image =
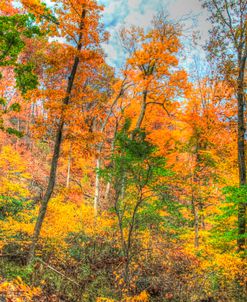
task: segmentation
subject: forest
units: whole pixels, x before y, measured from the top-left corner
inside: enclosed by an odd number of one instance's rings
[[[118,32],[118,38],[125,60],[119,59],[118,65],[109,64],[109,54],[104,50],[111,36],[103,22],[105,8],[101,0],[0,0],[0,301],[7,302],[170,302],[244,302],[247,298],[246,225],[247,186],[246,179],[246,118],[247,0],[198,0],[209,24],[208,37],[200,48],[201,59],[192,61],[193,68],[187,68],[191,57],[188,42],[194,50],[199,47],[200,39],[193,29],[187,29],[183,20],[175,20],[166,13],[166,7],[157,11],[147,27],[124,24]]]

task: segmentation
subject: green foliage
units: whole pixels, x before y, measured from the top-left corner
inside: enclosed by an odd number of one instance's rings
[[[37,78],[33,73],[33,67],[29,64],[24,65],[16,63],[21,52],[25,46],[25,38],[30,38],[41,35],[41,33],[38,26],[34,24],[35,19],[31,14],[23,15],[17,14],[13,16],[0,16],[0,66],[6,67],[7,66],[15,66],[15,72],[16,76],[17,86],[21,91],[22,93],[26,93],[27,91],[36,87],[38,83]]]
[[[116,141],[116,147],[115,152],[112,156],[111,161],[112,163],[110,167],[99,172],[106,179],[114,178],[115,185],[119,185],[119,181],[121,184],[123,173],[125,176],[126,186],[134,185],[139,188],[143,188],[147,185],[152,187],[154,189],[159,187],[159,191],[165,189],[165,186],[160,186],[160,182],[158,180],[160,176],[165,177],[173,174],[165,168],[165,161],[163,157],[159,157],[155,155],[156,148],[146,139],[145,131],[139,130],[135,130],[134,133],[128,131],[130,126],[129,121],[127,120],[121,131],[117,134]]]
[[[0,101],[0,105],[5,106],[7,103],[7,101],[3,98],[1,96]]]
[[[12,261],[7,261],[3,258],[2,257],[0,264],[0,274],[3,276],[8,280],[12,280],[18,277],[21,277],[21,279],[28,283],[30,283],[33,271],[33,268],[29,266],[24,266],[19,263],[20,264],[15,263]],[[16,246],[15,245],[15,250],[12,252],[17,252],[18,250]]]
[[[24,48],[25,44],[23,40],[25,37],[30,38],[41,34],[38,26],[34,25],[34,17],[30,15],[19,15],[17,14],[13,16],[0,16],[0,66],[11,66],[15,64],[19,55],[23,48]]]
[[[221,210],[220,214],[214,217],[214,221],[215,225],[212,231],[212,236],[217,244],[221,243],[221,245],[225,247],[224,249],[230,248],[229,244],[234,241],[235,241],[239,238],[237,221],[236,217],[238,216],[238,207],[240,203],[245,203],[247,199],[247,185],[239,187],[229,186],[224,188],[223,191],[225,198],[220,209]],[[245,234],[245,239],[247,236],[247,234]]]
[[[223,193],[225,194],[226,198],[226,203],[231,203],[235,208],[239,203],[243,203],[246,202],[247,198],[247,185],[243,185],[239,187],[229,186],[224,188]]]
[[[7,133],[13,135],[17,136],[19,138],[23,137],[23,133],[22,133],[19,131],[13,128],[9,127],[6,129],[6,131]]]
[[[38,78],[33,72],[34,67],[30,64],[25,64],[27,65],[18,65],[14,70],[16,77],[16,87],[24,94],[29,90],[35,89],[37,87],[38,83]]]
[[[10,197],[8,196],[0,195],[0,220],[3,220],[10,216],[12,217],[16,217],[19,215],[17,214],[21,212],[25,209],[30,208],[30,202],[28,202],[22,198],[17,199],[17,198]]]
[[[167,199],[167,186],[165,183],[165,179],[173,174],[165,168],[165,159],[156,155],[156,148],[147,140],[145,132],[141,130],[129,131],[130,121],[127,120],[121,131],[118,134],[116,140],[116,149],[111,159],[112,164],[109,168],[102,171],[102,175],[107,178],[111,178],[118,195],[120,194],[119,189],[124,186],[126,193],[126,200],[135,200],[134,204],[140,202],[142,203],[143,209],[148,214],[145,219],[140,217],[140,221],[145,222],[143,221],[153,220],[151,216],[156,217],[156,221],[159,221],[157,212],[163,207]],[[123,202],[122,207],[128,210],[133,209],[133,202]],[[121,212],[121,205],[119,209]]]
[[[14,103],[9,107],[9,111],[20,112],[21,108],[20,104],[18,103]]]
[[[144,234],[147,229],[158,230],[166,233],[170,238],[178,235],[177,231],[183,220],[180,210],[181,207],[170,194],[169,182],[174,174],[166,168],[166,162],[164,158],[158,155],[157,148],[149,141],[145,132],[141,129],[130,131],[130,120],[127,120],[116,137],[115,146],[115,150],[111,158],[111,163],[106,169],[99,171],[100,175],[107,180],[111,181],[114,191],[111,199],[114,204],[113,209],[118,221],[116,227],[120,232],[122,240],[122,253],[128,260],[123,273],[126,284],[129,282],[129,267],[130,259],[137,260],[140,255],[137,251],[141,249],[141,242],[137,239],[139,234]],[[126,238],[122,235],[127,232]]]
[[[231,217],[232,216],[237,216],[238,208],[238,204],[246,202],[247,198],[247,185],[244,186],[239,187],[235,187],[231,186],[223,188],[223,192],[225,196],[225,201],[223,202],[223,206],[221,207],[222,213],[222,214],[217,217],[217,220],[227,219]]]
[[[1,104],[4,108],[3,107],[2,113],[0,110],[1,115],[0,116],[0,128],[1,130],[6,132],[9,134],[14,135],[19,138],[23,137],[23,133],[14,128],[10,127],[6,128],[5,129],[4,120],[2,117],[3,114],[5,114],[9,112],[20,112],[21,109],[21,105],[18,103],[14,103],[9,106],[9,108],[7,108],[5,106],[7,105],[7,101],[3,98],[0,98],[0,106]]]

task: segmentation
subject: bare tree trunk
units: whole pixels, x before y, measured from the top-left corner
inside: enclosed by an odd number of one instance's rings
[[[112,139],[111,148],[111,154],[113,154],[115,149],[115,145],[116,137],[118,129],[118,121],[116,121],[114,132],[113,141]],[[105,193],[104,197],[105,201],[108,201],[111,188],[111,176],[110,179],[107,183],[106,186]]]
[[[195,248],[198,248],[199,246],[199,220],[198,213],[195,202],[194,197],[192,192],[192,198],[191,203],[192,207],[192,211],[194,218],[194,244]]]
[[[105,200],[107,201],[109,198],[109,196],[111,188],[111,183],[109,180],[106,185],[105,194]]]
[[[20,119],[20,113],[18,113],[18,129],[19,133],[21,131],[20,122],[21,124]]]
[[[245,124],[244,109],[245,105],[244,92],[244,76],[246,61],[247,49],[245,49],[245,53],[242,59],[239,59],[240,70],[238,80],[237,96],[238,104],[238,156],[239,176],[239,180],[240,186],[246,186],[246,167],[245,144],[245,131],[246,133]],[[243,251],[245,248],[245,238],[244,238],[246,231],[246,201],[239,203],[238,208],[238,238],[237,242],[239,251]]]
[[[147,93],[148,93],[146,89],[143,93],[143,99],[141,107],[141,109],[136,125],[135,129],[138,130],[136,129],[140,129],[145,116],[147,104],[146,103],[147,97]]]
[[[70,147],[68,159],[67,175],[66,182],[66,187],[69,188],[70,183],[70,179],[71,163],[71,145],[70,143]]]
[[[198,204],[200,212],[201,212],[200,215],[200,225],[203,230],[205,230],[205,217],[203,213],[204,208],[204,204],[200,201],[199,200],[199,204]]]
[[[69,77],[66,92],[66,96],[63,101],[63,109],[56,133],[56,137],[54,149],[52,159],[49,179],[47,189],[43,198],[38,216],[35,227],[31,247],[29,252],[28,263],[32,262],[35,252],[36,247],[39,237],[42,226],[46,213],[49,201],[52,195],[55,186],[57,169],[62,139],[63,130],[64,126],[64,118],[63,113],[64,109],[69,103],[71,95],[72,90],[74,85],[74,81],[77,71],[79,63],[79,55],[75,55],[74,61],[72,69]],[[86,15],[86,11],[84,8],[82,11],[81,19],[79,40],[77,48],[78,53],[82,48],[82,31],[84,24],[84,20]]]
[[[29,128],[30,130],[31,116],[31,105],[30,105],[27,118],[25,128],[25,142],[26,140],[27,149],[31,150],[29,149],[31,149],[30,146],[30,133]]]
[[[194,221],[194,247],[197,248],[199,247],[199,217],[196,202],[196,198],[194,190],[194,183],[196,180],[195,174],[193,172],[193,175],[191,179],[191,191],[192,189],[191,196],[191,209]]]
[[[37,220],[35,226],[33,238],[31,246],[29,253],[29,257],[28,262],[30,263],[33,259],[37,243],[40,233],[45,216],[50,198],[51,198],[55,184],[57,167],[59,157],[60,149],[62,138],[62,132],[64,123],[65,122],[61,121],[58,128],[56,138],[53,156],[51,165],[50,174],[48,185],[47,189],[40,208]]]
[[[100,180],[99,171],[101,164],[101,163],[99,156],[96,160],[96,170],[95,183],[95,187],[94,204],[94,216],[96,217],[98,212],[98,208],[100,197]]]

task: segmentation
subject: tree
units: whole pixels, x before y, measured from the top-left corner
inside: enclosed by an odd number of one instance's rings
[[[182,47],[180,39],[181,33],[181,29],[178,25],[171,22],[160,12],[153,20],[151,29],[146,32],[141,28],[136,27],[126,30],[122,30],[121,37],[123,46],[128,52],[128,56],[126,64],[129,69],[125,72],[128,76],[128,78],[133,84],[132,95],[134,101],[132,105],[138,113],[136,114],[135,129],[139,129],[145,127],[145,115],[156,106],[163,108],[165,112],[169,114],[167,109],[174,101],[183,96],[187,86],[187,75],[185,71],[179,67],[179,61],[178,54]]]
[[[236,111],[231,101],[233,90],[228,87],[225,82],[205,78],[195,84],[179,118],[182,122],[181,130],[183,134],[178,138],[181,142],[178,149],[184,166],[179,177],[184,178],[184,184],[187,196],[191,195],[191,205],[194,223],[194,231],[195,233],[194,244],[198,249],[200,242],[199,237],[200,229],[206,230],[207,226],[207,212],[212,211],[217,206],[217,195],[216,191],[223,186],[226,181],[229,181],[227,171],[221,163],[220,158],[225,158],[225,164],[232,160],[229,156],[232,152],[232,143],[230,137],[235,138],[234,134],[229,127],[228,117]],[[229,137],[227,144],[221,140],[225,137]],[[229,107],[224,106],[227,99],[229,103]],[[232,172],[231,178],[234,182],[235,177]]]
[[[133,248],[137,240],[137,232],[146,229],[149,220],[151,219],[153,224],[162,221],[159,218],[159,212],[165,205],[167,199],[165,179],[171,174],[165,167],[165,163],[164,158],[160,157],[155,154],[155,146],[148,142],[145,132],[139,130],[134,130],[134,133],[130,131],[130,120],[127,120],[120,131],[117,135],[115,145],[115,149],[112,155],[110,166],[100,172],[106,180],[111,179],[113,190],[111,198],[113,201],[113,207],[117,218],[121,241],[121,245],[125,260],[124,274],[123,278],[128,291],[131,279],[129,270],[131,262],[135,256]],[[122,183],[124,178],[124,193]],[[154,220],[151,217],[152,215],[156,215]]]
[[[58,27],[55,31],[54,35],[56,36],[58,31],[62,39],[66,39],[69,44],[69,49],[67,61],[74,63],[69,63],[68,65],[67,84],[65,88],[64,97],[62,101],[60,113],[58,120],[55,138],[55,142],[51,164],[49,178],[47,187],[40,209],[36,223],[32,243],[30,250],[29,261],[33,259],[36,245],[46,213],[48,204],[53,192],[55,184],[58,164],[63,134],[67,116],[66,112],[73,96],[76,78],[79,68],[79,63],[92,60],[96,56],[99,51],[98,45],[101,39],[98,20],[100,7],[93,1],[88,2],[83,0],[79,1],[60,1],[56,12],[58,16]]]
[[[214,26],[210,32],[211,38],[208,44],[208,50],[212,56],[212,59],[216,61],[222,76],[232,84],[235,90],[237,98],[238,108],[238,156],[239,178],[239,186],[246,186],[246,166],[245,143],[245,135],[246,131],[245,126],[245,79],[247,52],[247,23],[246,19],[247,3],[245,0],[207,0],[203,2],[203,7],[208,9],[210,13],[209,19]],[[246,202],[240,202],[238,208],[238,238],[237,242],[239,251],[243,251],[245,247],[246,223]]]

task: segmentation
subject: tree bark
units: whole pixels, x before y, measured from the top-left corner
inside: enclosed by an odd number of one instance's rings
[[[100,196],[100,181],[99,170],[101,165],[100,161],[101,163],[99,156],[96,160],[96,170],[95,183],[95,187],[94,204],[94,217],[97,217],[98,211],[98,207]]]
[[[104,197],[105,201],[108,201],[110,193],[111,187],[111,176],[110,179],[107,183],[106,185]],[[115,149],[115,143],[117,132],[118,126],[118,122],[116,122],[114,133],[113,139],[111,145],[111,154],[113,154]]]
[[[62,137],[64,125],[64,110],[69,103],[71,97],[71,93],[74,85],[74,82],[80,60],[78,54],[74,57],[74,61],[70,75],[68,81],[66,92],[66,96],[63,101],[63,106],[61,115],[56,134],[55,144],[52,159],[48,184],[44,197],[41,204],[34,231],[32,242],[29,253],[28,262],[29,264],[33,260],[37,243],[39,238],[43,222],[46,214],[47,208],[55,186],[57,169],[60,151],[61,147]],[[77,48],[77,52],[80,52],[82,48],[82,30],[84,26],[84,20],[86,15],[86,11],[84,8],[82,11],[81,18],[80,31],[78,43]]]
[[[111,188],[111,183],[109,180],[106,185],[105,192],[105,196],[104,197],[106,201],[108,201]]]
[[[192,192],[192,198],[191,203],[192,207],[192,211],[194,218],[194,247],[197,248],[199,247],[199,220],[197,208],[195,202],[195,200]]]
[[[244,112],[245,106],[244,91],[244,77],[246,61],[246,55],[247,50],[245,48],[245,52],[243,58],[239,58],[239,73],[237,87],[238,114],[238,156],[239,176],[239,180],[240,186],[246,186],[246,166],[245,143],[245,121]],[[241,202],[238,206],[238,238],[237,242],[239,251],[243,251],[245,248],[245,240],[244,236],[246,232],[246,202]]]
[[[66,183],[66,187],[69,188],[70,182],[71,165],[71,145],[70,143],[70,148],[68,158],[67,174]]]
[[[147,90],[144,90],[143,93],[143,98],[142,102],[141,109],[137,122],[135,128],[135,130],[140,129],[145,116],[147,104],[146,102],[147,98],[147,94],[148,94]]]

